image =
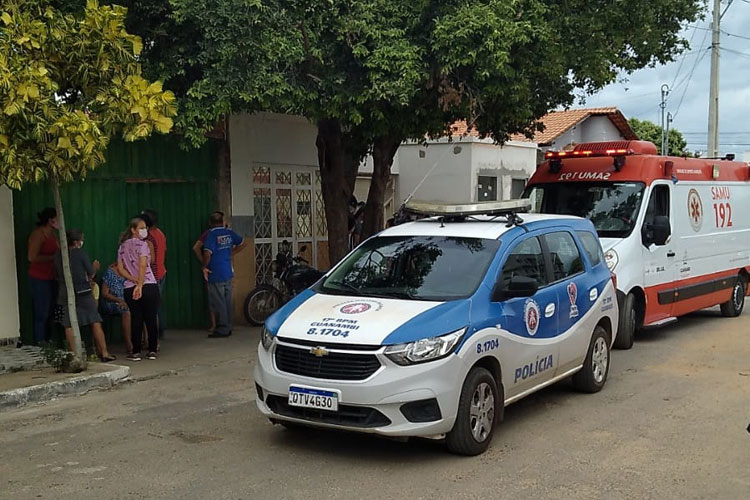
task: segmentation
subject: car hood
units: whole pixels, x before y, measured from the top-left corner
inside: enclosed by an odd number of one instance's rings
[[[269,329],[279,337],[291,339],[327,343],[370,345],[383,345],[388,337],[402,326],[419,316],[440,306],[443,302],[319,294],[308,290],[285,306],[266,321]]]

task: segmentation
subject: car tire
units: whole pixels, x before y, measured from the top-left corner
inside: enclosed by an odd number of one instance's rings
[[[740,315],[744,309],[746,286],[745,279],[741,276],[739,276],[734,284],[731,298],[720,306],[721,312],[724,317],[736,317]]]
[[[618,349],[629,349],[633,346],[635,333],[637,328],[638,318],[637,319],[636,300],[635,295],[631,293],[625,297],[620,313],[617,333],[614,344],[614,347]]]
[[[606,383],[610,362],[610,349],[609,338],[606,331],[599,325],[594,330],[583,366],[580,371],[573,375],[572,380],[574,387],[581,392],[594,393],[600,391]]]
[[[446,436],[446,446],[449,451],[456,454],[470,456],[478,455],[486,451],[491,441],[497,421],[502,418],[502,410],[504,406],[502,391],[498,390],[497,384],[491,373],[486,368],[476,367],[471,370],[467,376],[462,387],[456,418],[453,428]]]

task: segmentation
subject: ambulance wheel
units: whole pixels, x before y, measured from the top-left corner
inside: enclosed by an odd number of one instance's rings
[[[745,280],[740,276],[734,285],[731,298],[720,306],[722,315],[725,317],[736,317],[740,315],[744,307],[746,286]]]
[[[456,419],[453,429],[446,435],[446,445],[449,451],[456,454],[471,456],[479,455],[487,449],[491,441],[496,421],[499,416],[498,407],[502,408],[503,402],[495,380],[490,372],[486,368],[476,367],[469,372],[462,387]]]
[[[634,342],[634,337],[638,322],[636,306],[636,297],[632,294],[628,294],[623,301],[623,306],[620,312],[618,331],[614,343],[614,347],[618,349],[630,349]]]
[[[607,333],[601,326],[597,326],[593,334],[582,369],[572,376],[572,380],[574,387],[581,392],[595,393],[601,390],[606,382],[610,361],[610,351]]]

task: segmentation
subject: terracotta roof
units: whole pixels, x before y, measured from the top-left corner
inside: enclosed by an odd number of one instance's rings
[[[622,113],[615,107],[602,107],[600,108],[584,108],[550,112],[539,120],[544,124],[544,130],[536,133],[532,141],[522,134],[513,134],[509,140],[529,142],[535,142],[541,145],[548,144],[571,128],[590,116],[607,116],[627,140],[638,140],[637,136]],[[467,135],[478,136],[477,131],[473,128],[467,134],[467,125],[465,121],[457,121],[450,126],[454,136],[463,136]]]

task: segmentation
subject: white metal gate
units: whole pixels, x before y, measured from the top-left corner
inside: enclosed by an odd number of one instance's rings
[[[321,248],[320,243],[327,242],[327,229],[322,194],[320,188],[320,175],[319,170],[307,167],[259,166],[253,168],[254,237],[255,255],[256,283],[270,283],[273,276],[271,265],[282,241],[289,241],[293,255],[298,253],[316,267],[320,267],[319,254],[328,247]]]

